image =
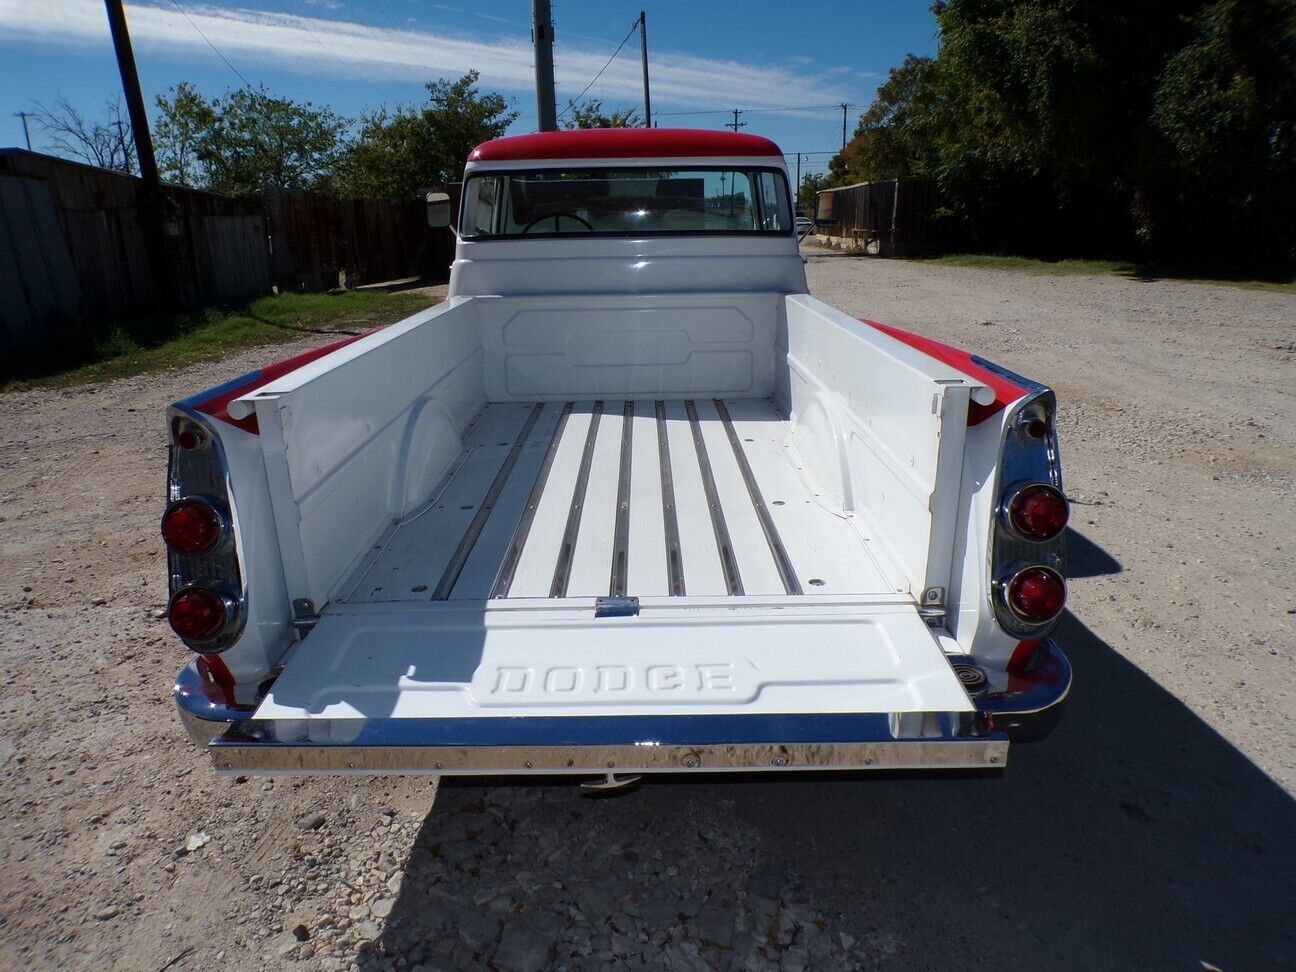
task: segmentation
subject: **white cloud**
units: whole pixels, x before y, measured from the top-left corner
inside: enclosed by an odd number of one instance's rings
[[[196,57],[216,58],[194,25],[254,83],[259,65],[316,76],[337,75],[360,81],[425,81],[433,77],[458,76],[471,69],[480,71],[483,84],[515,91],[529,91],[534,83],[532,50],[525,33],[491,40],[415,29],[399,29],[265,11],[194,4],[185,6],[193,25],[174,7],[132,3],[127,14],[136,48],[149,56],[183,62]],[[827,103],[842,99],[839,89],[773,65],[743,63],[684,54],[651,53],[653,99],[692,106],[737,104],[749,107]],[[100,0],[0,0],[0,36],[9,41],[86,46],[108,44],[106,18]],[[577,94],[605,63],[610,52],[560,44],[555,55],[560,107]],[[637,102],[642,92],[638,58],[622,54],[608,68],[587,97]]]

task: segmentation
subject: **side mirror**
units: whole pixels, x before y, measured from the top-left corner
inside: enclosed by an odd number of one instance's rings
[[[444,228],[449,226],[451,222],[451,201],[449,193],[439,192],[427,192],[425,198],[427,209],[427,217],[428,225],[433,228]]]

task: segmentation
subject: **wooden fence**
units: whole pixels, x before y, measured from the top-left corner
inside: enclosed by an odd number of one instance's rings
[[[164,187],[165,253],[151,253],[144,230],[146,200],[138,178],[16,149],[0,150],[0,353],[41,346],[66,333],[81,336],[101,325],[130,316],[214,305],[236,305],[279,290],[312,291],[415,276],[444,278],[453,254],[453,235],[427,227],[425,205],[419,201],[337,200],[320,194],[270,192],[259,198],[238,199],[172,186]]]
[[[453,255],[454,237],[447,229],[433,230],[427,226],[427,206],[419,200],[339,200],[316,192],[266,192],[264,202],[270,240],[270,266],[273,283],[282,290],[320,290],[340,286],[353,286],[409,277],[445,278]]]
[[[937,186],[931,179],[901,179],[867,182],[823,190],[817,193],[816,221],[819,233],[856,242],[860,245],[875,245],[882,256],[923,256],[937,246],[937,227],[934,221],[937,204]]]

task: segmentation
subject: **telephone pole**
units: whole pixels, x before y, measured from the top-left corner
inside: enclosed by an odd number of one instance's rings
[[[735,133],[742,127],[746,127],[746,123],[741,123],[739,120],[742,111],[736,108],[732,110],[733,114],[733,123],[726,123],[725,127],[731,127]]]
[[[15,116],[20,117],[23,127],[27,150],[31,152],[31,142],[27,119],[33,114],[23,111],[15,112]]]
[[[641,11],[639,17],[639,27],[641,43],[641,57],[644,111],[644,127],[652,128],[652,117],[650,99],[648,56],[646,33],[646,19],[645,12]]]
[[[179,305],[179,297],[168,257],[165,221],[165,201],[155,158],[146,111],[124,11],[122,0],[104,0],[127,106],[141,182],[139,210],[145,248],[150,264],[155,305],[161,310]]]
[[[123,7],[122,0],[105,0],[107,14],[127,106],[141,179],[146,193],[159,194],[161,186],[153,149],[148,120]]]
[[[533,0],[533,23],[532,36],[534,48],[538,126],[540,132],[556,131],[557,126],[553,60],[553,30],[550,0]]]
[[[798,152],[796,163],[796,188],[794,192],[794,212],[799,201],[799,197],[801,182],[801,165],[802,153]]]
[[[847,103],[843,103],[839,106],[842,110],[842,149],[845,149],[847,142],[847,113],[849,106]]]

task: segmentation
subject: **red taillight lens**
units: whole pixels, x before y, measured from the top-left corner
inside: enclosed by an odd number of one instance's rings
[[[206,554],[216,547],[222,536],[224,525],[223,517],[209,504],[200,500],[180,500],[169,507],[162,520],[162,534],[169,548],[179,553],[194,556]]]
[[[1064,495],[1052,486],[1041,484],[1024,487],[1014,496],[1009,507],[1009,516],[1014,530],[1024,537],[1036,541],[1046,541],[1057,537],[1066,526],[1069,515],[1069,505]]]
[[[187,641],[201,643],[214,639],[226,628],[229,618],[227,602],[218,592],[197,585],[180,589],[171,600],[168,611],[169,621],[176,634]]]
[[[1033,624],[1042,624],[1055,618],[1061,611],[1065,602],[1065,583],[1058,573],[1047,567],[1030,567],[1020,571],[1008,582],[1005,592],[1005,600],[1013,612],[1023,621]]]

